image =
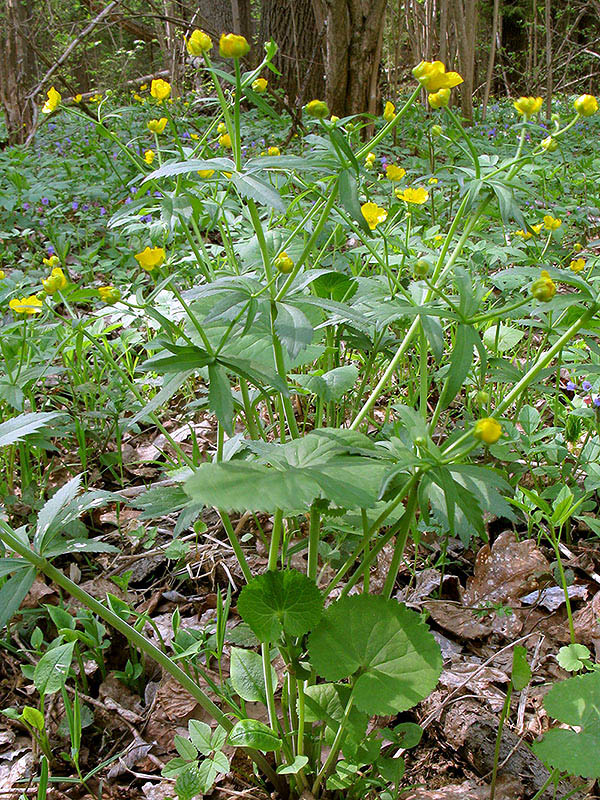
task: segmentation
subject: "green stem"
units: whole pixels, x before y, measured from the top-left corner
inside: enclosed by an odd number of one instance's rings
[[[320,512],[314,502],[310,510],[309,535],[308,549],[307,576],[316,582],[318,563],[318,551],[320,539]]]
[[[239,564],[245,579],[248,583],[252,578],[252,574],[243,551],[234,530],[228,514],[224,509],[217,509],[227,534],[228,538]]]
[[[270,547],[269,550],[268,564],[267,569],[272,571],[277,570],[277,566],[283,523],[283,511],[280,509],[276,509],[274,516]]]
[[[455,127],[466,143],[469,150],[474,167],[476,180],[480,178],[481,172],[478,154],[469,135],[452,110],[447,105],[444,110],[450,118]]]
[[[493,766],[490,791],[490,800],[494,800],[499,759],[503,728],[509,712],[510,708],[513,687],[511,681],[508,686],[507,692],[500,717],[495,746]]]
[[[405,510],[400,522],[400,527],[397,534],[395,547],[382,594],[385,598],[389,599],[392,593],[404,553],[410,529],[415,517],[415,513],[417,505],[418,489],[418,483],[416,477],[410,489]]]
[[[322,768],[318,774],[312,786],[312,794],[316,796],[319,788],[322,782],[328,775],[337,758],[340,747],[342,743],[346,728],[353,705],[353,693],[351,693],[345,709],[344,715],[340,723],[333,742],[328,756]]]

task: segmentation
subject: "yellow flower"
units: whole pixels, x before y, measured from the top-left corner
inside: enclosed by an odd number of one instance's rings
[[[170,96],[171,92],[171,88],[170,84],[162,79],[153,79],[151,83],[151,87],[150,92],[151,96],[160,101],[166,100]]]
[[[107,285],[98,288],[98,293],[102,301],[109,305],[111,305],[119,301],[121,297],[121,292],[117,289],[111,285]]]
[[[581,257],[571,261],[569,265],[570,270],[575,273],[579,273],[585,269],[586,263],[584,259]]]
[[[250,51],[250,46],[245,37],[231,33],[227,34],[222,34],[219,43],[219,49],[221,57],[230,58],[240,58],[246,55]]]
[[[230,135],[227,132],[219,137],[218,141],[220,146],[224,148],[229,149],[232,147],[232,143]]]
[[[443,133],[443,129],[442,128],[439,124],[436,124],[432,126],[431,125],[430,132],[433,137],[437,137],[441,135]]]
[[[203,31],[198,29],[195,29],[188,40],[186,40],[186,47],[189,54],[193,56],[200,56],[204,53],[208,52],[213,46],[210,36]]]
[[[562,221],[560,219],[552,217],[551,215],[545,215],[543,218],[543,222],[545,230],[553,231],[558,229],[562,225]]]
[[[544,223],[540,223],[532,226],[531,227],[532,230],[535,235],[539,235],[542,230],[544,226]]]
[[[543,104],[543,100],[540,96],[536,97],[529,96],[527,97],[521,97],[513,103],[514,106],[518,113],[525,116],[530,116],[540,111]]]
[[[258,94],[262,94],[266,91],[268,84],[267,80],[263,78],[258,78],[251,84],[251,88]]]
[[[146,91],[148,87],[147,83],[143,83],[139,88],[140,91]]]
[[[429,199],[429,192],[423,187],[414,188],[409,186],[402,191],[396,189],[396,196],[400,199],[408,203],[417,204],[423,204]]]
[[[431,62],[423,61],[412,70],[414,76],[423,87],[431,93],[435,93],[442,89],[450,89],[462,83],[463,79],[457,72],[447,72],[444,64],[440,61]]]
[[[1,269],[0,270],[0,280],[3,280],[6,276],[5,272]]]
[[[52,255],[48,258],[44,257],[43,262],[48,268],[52,269],[60,265],[60,260],[57,255]]]
[[[42,281],[42,285],[45,291],[48,295],[52,295],[58,291],[64,289],[67,285],[67,279],[60,267],[54,267],[50,276]]]
[[[387,211],[383,208],[376,205],[378,204],[371,202],[366,202],[361,207],[361,211],[370,229],[374,230],[380,223],[384,222],[387,217]]]
[[[333,115],[331,115],[330,120],[331,122],[335,124],[335,123],[339,122],[340,119],[339,116]]]
[[[78,104],[79,103],[82,101],[82,96],[81,94],[77,94],[73,97],[73,101]]]
[[[376,157],[374,153],[370,152],[369,152],[365,158],[365,168],[370,169],[373,167]]]
[[[190,133],[190,138],[195,141],[198,141],[200,138],[198,134],[192,133],[191,135]]]
[[[384,108],[383,115],[383,119],[388,122],[394,119],[396,115],[395,112],[395,105],[389,101],[387,101]]]
[[[148,245],[142,252],[135,254],[135,258],[138,262],[141,268],[149,272],[160,266],[164,261],[166,257],[165,250],[161,247],[156,247],[150,248]]]
[[[323,101],[315,99],[306,104],[305,109],[306,113],[310,116],[314,118],[323,119],[330,114],[327,104]]]
[[[541,145],[544,150],[548,152],[554,152],[558,148],[558,144],[557,140],[550,136],[542,139]]]
[[[292,272],[294,266],[294,262],[292,260],[284,250],[275,259],[275,265],[279,272],[284,274],[288,274]]]
[[[102,98],[102,93],[96,93],[90,97],[90,101],[93,102],[99,102]]]
[[[394,164],[388,164],[386,167],[386,176],[388,180],[395,181],[399,181],[404,177],[406,173],[405,169]]]
[[[226,133],[227,129],[226,125],[224,122],[220,122],[217,127],[217,132],[220,134]]]
[[[516,236],[523,239],[523,240],[527,240],[533,237],[533,235],[531,232],[521,229],[515,231],[515,236]]]
[[[197,173],[202,179],[207,179],[211,177],[214,173],[214,170],[210,169],[205,169],[203,170],[198,170]]]
[[[159,119],[153,119],[147,122],[147,126],[150,131],[157,134],[162,134],[164,131],[168,121],[166,117],[163,117]]]
[[[542,302],[549,302],[554,296],[556,292],[556,286],[549,274],[546,270],[542,270],[541,277],[532,284],[531,293],[533,297]]]
[[[14,298],[8,302],[11,310],[18,314],[24,314],[31,315],[42,312],[42,302],[35,294],[28,297]]]
[[[144,159],[146,164],[151,165],[155,157],[155,154],[153,150],[149,149],[145,151],[144,155]]]
[[[47,99],[42,109],[42,113],[49,114],[56,110],[59,106],[61,102],[61,94],[57,91],[52,86],[47,93]]]
[[[502,431],[501,425],[498,421],[491,417],[487,417],[478,420],[475,425],[474,432],[473,430],[474,436],[489,445],[496,443],[500,438]]]
[[[436,177],[432,177],[428,179],[428,184],[432,185],[436,185],[438,184],[438,180]]]
[[[134,93],[133,96],[133,98],[135,101],[143,103],[144,102],[144,98],[141,97],[138,93]]]
[[[573,251],[577,253],[583,250],[583,245],[580,243],[575,243],[573,246]]]
[[[575,111],[581,116],[590,116],[598,111],[598,103],[596,99],[593,95],[585,94],[577,98],[574,102]]]
[[[441,88],[436,92],[428,95],[428,100],[430,105],[433,109],[437,109],[448,106],[451,92],[450,88]]]
[[[275,146],[272,146],[268,148],[267,154],[270,156],[279,156],[281,153],[279,147]]]

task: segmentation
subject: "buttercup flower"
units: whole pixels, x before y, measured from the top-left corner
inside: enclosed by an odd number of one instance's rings
[[[501,425],[498,421],[491,417],[487,417],[478,420],[474,429],[474,436],[489,445],[496,443],[500,438],[502,431]]]
[[[585,269],[586,263],[583,258],[578,258],[571,261],[569,265],[570,270],[575,273],[579,273]]]
[[[414,188],[412,187],[408,187],[401,191],[397,188],[396,195],[399,199],[412,204],[423,204],[429,199],[429,192],[423,187]]]
[[[73,101],[78,104],[79,103],[82,101],[82,96],[81,94],[77,94],[73,97]]]
[[[394,104],[389,101],[387,101],[384,108],[383,114],[383,118],[387,123],[394,119],[396,115],[395,112],[395,108]]]
[[[138,262],[141,268],[149,272],[160,266],[165,261],[166,255],[165,250],[161,247],[156,247],[150,248],[148,245],[142,252],[135,254],[135,258]]]
[[[369,152],[365,158],[365,168],[370,169],[373,167],[376,157],[374,153],[370,152]]]
[[[323,101],[315,99],[306,104],[305,109],[306,113],[313,118],[322,119],[326,118],[330,113],[327,104]]]
[[[279,156],[281,153],[279,147],[275,146],[272,146],[268,148],[267,153],[269,156]]]
[[[53,269],[60,265],[60,259],[54,254],[49,257],[44,257],[43,262],[48,268]]]
[[[525,240],[527,240],[533,237],[533,234],[529,231],[527,231],[522,229],[518,229],[520,230],[516,230],[514,235]]]
[[[285,274],[289,274],[293,270],[294,264],[292,260],[284,250],[275,259],[275,266],[281,273]]]
[[[1,269],[0,270],[0,280],[3,280],[6,276],[5,272]]]
[[[258,94],[263,94],[266,90],[268,85],[268,81],[264,78],[258,78],[251,84],[251,88]]]
[[[219,137],[218,141],[220,146],[224,148],[229,149],[232,147],[232,143],[230,135],[227,132]]]
[[[578,242],[573,245],[573,251],[577,253],[584,249],[582,244]]]
[[[160,101],[166,100],[170,96],[171,92],[171,88],[170,84],[162,79],[153,79],[151,83],[151,87],[150,92],[151,96]]]
[[[197,173],[202,179],[207,179],[211,177],[213,175],[215,171],[211,169],[206,169],[204,170],[198,170]]]
[[[227,132],[227,127],[225,123],[226,122],[220,122],[217,127],[217,131],[220,135]]]
[[[534,282],[531,287],[531,292],[532,296],[541,302],[549,302],[554,296],[556,292],[556,286],[549,274],[546,270],[542,270],[541,277]]]
[[[147,122],[147,126],[150,131],[157,134],[162,134],[168,122],[167,118],[163,117],[159,119],[153,119]]]
[[[195,29],[188,40],[186,40],[186,48],[189,54],[193,56],[200,56],[204,53],[208,52],[213,46],[213,44],[210,36],[200,29]]]
[[[551,231],[557,230],[562,224],[562,220],[555,218],[550,215],[545,215],[543,219],[544,229]]]
[[[378,204],[371,202],[366,202],[361,207],[361,211],[370,229],[374,230],[380,223],[384,222],[387,217],[387,211],[383,208],[376,205]]]
[[[544,226],[544,223],[540,223],[532,226],[531,227],[532,230],[535,235],[539,235]]]
[[[575,111],[582,116],[590,116],[598,111],[598,103],[596,99],[593,95],[585,94],[577,98],[574,102]]]
[[[9,308],[18,314],[32,315],[41,312],[42,308],[42,302],[35,294],[28,297],[14,298],[9,301]]]
[[[437,109],[448,106],[450,98],[451,92],[450,88],[440,88],[437,92],[428,94],[428,101],[430,105],[433,109]]]
[[[457,72],[447,72],[444,64],[440,61],[431,62],[423,61],[412,70],[414,76],[423,87],[430,93],[435,93],[442,89],[450,89],[462,83],[463,79]]]
[[[230,58],[240,58],[246,55],[250,51],[250,46],[245,37],[231,33],[227,34],[222,34],[219,43],[219,49],[221,57]]]
[[[428,184],[432,185],[436,185],[438,184],[438,180],[436,177],[432,177],[428,179]]]
[[[144,103],[145,102],[143,97],[141,97],[138,93],[134,93],[133,95],[133,99],[138,102]]]
[[[388,180],[395,181],[400,181],[404,177],[406,173],[405,169],[394,164],[390,164],[386,166],[386,176]]]
[[[543,104],[543,100],[540,96],[536,97],[529,96],[527,97],[521,97],[513,103],[514,106],[518,113],[527,117],[539,112]]]
[[[42,285],[45,291],[48,295],[52,295],[66,287],[68,282],[66,277],[60,267],[53,268],[50,276],[42,281]]]
[[[144,152],[144,160],[146,164],[151,165],[155,157],[155,154],[153,150],[149,149]]]
[[[109,305],[114,304],[120,300],[121,296],[121,292],[112,285],[104,286],[98,288],[98,293],[102,301]]]
[[[61,94],[57,91],[52,86],[47,93],[47,99],[42,109],[42,113],[49,114],[56,110],[59,106],[61,102]]]

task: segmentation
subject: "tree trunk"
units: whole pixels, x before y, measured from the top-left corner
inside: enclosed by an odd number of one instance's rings
[[[551,5],[551,0],[545,0],[545,18],[546,40],[546,117],[548,122],[551,118],[552,110],[553,72],[552,67],[552,28]]]
[[[311,0],[262,0],[261,14],[260,43],[273,39],[279,48],[273,63],[281,73],[281,77],[271,77],[274,86],[283,89],[288,105],[298,107],[312,99],[323,98],[325,91],[324,68],[322,52],[323,32],[318,30],[314,11]]]
[[[495,60],[496,44],[498,29],[499,12],[500,0],[494,0],[492,25],[490,49],[486,81],[482,106],[482,120],[485,120],[488,103],[492,84]]]
[[[33,103],[26,98],[34,80],[35,64],[33,52],[28,45],[26,36],[31,14],[31,5],[29,0],[6,0],[3,30],[0,31],[0,102],[4,110],[9,144],[23,143],[33,122]]]
[[[376,113],[378,100],[372,95],[373,76],[377,77],[381,54],[380,39],[385,17],[386,0],[312,0],[317,21],[324,20],[326,42],[325,50],[326,100],[332,112],[340,116],[367,112]]]
[[[461,93],[461,108],[463,117],[471,124],[473,120],[473,101],[475,66],[475,55],[477,20],[477,0],[454,0],[453,6],[457,36],[458,54],[460,73],[464,81],[460,87]]]

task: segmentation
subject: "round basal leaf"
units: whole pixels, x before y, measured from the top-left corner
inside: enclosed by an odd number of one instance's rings
[[[253,719],[245,719],[238,722],[229,733],[228,740],[228,744],[237,747],[246,747],[260,750],[264,752],[271,751],[276,751],[280,749],[283,744],[271,728],[257,720]]]
[[[315,582],[296,570],[286,570],[281,572],[270,571],[254,578],[243,588],[238,600],[238,610],[240,615],[254,632],[261,642],[276,641],[283,629],[290,636],[300,636],[312,629],[321,617],[323,601]]]
[[[423,733],[423,728],[418,724],[410,722],[405,722],[399,724],[393,728],[393,733],[395,737],[394,741],[397,746],[406,749],[412,748],[418,745],[421,740]]]
[[[413,707],[433,691],[441,674],[442,660],[440,648],[419,615],[395,601],[372,595],[360,595],[343,598],[325,610],[318,625],[310,635],[308,645],[311,663],[319,675],[331,682],[359,673],[353,691],[355,707],[369,714],[393,714]]]
[[[584,661],[590,660],[591,654],[588,648],[584,645],[575,643],[559,648],[557,656],[558,663],[562,669],[571,672],[576,672],[584,668]]]
[[[545,697],[544,706],[547,712],[561,722],[579,728],[579,732],[560,728],[549,730],[541,741],[533,743],[532,747],[536,755],[550,767],[556,769],[586,778],[600,778],[600,672],[595,672],[570,678],[555,685]]]

